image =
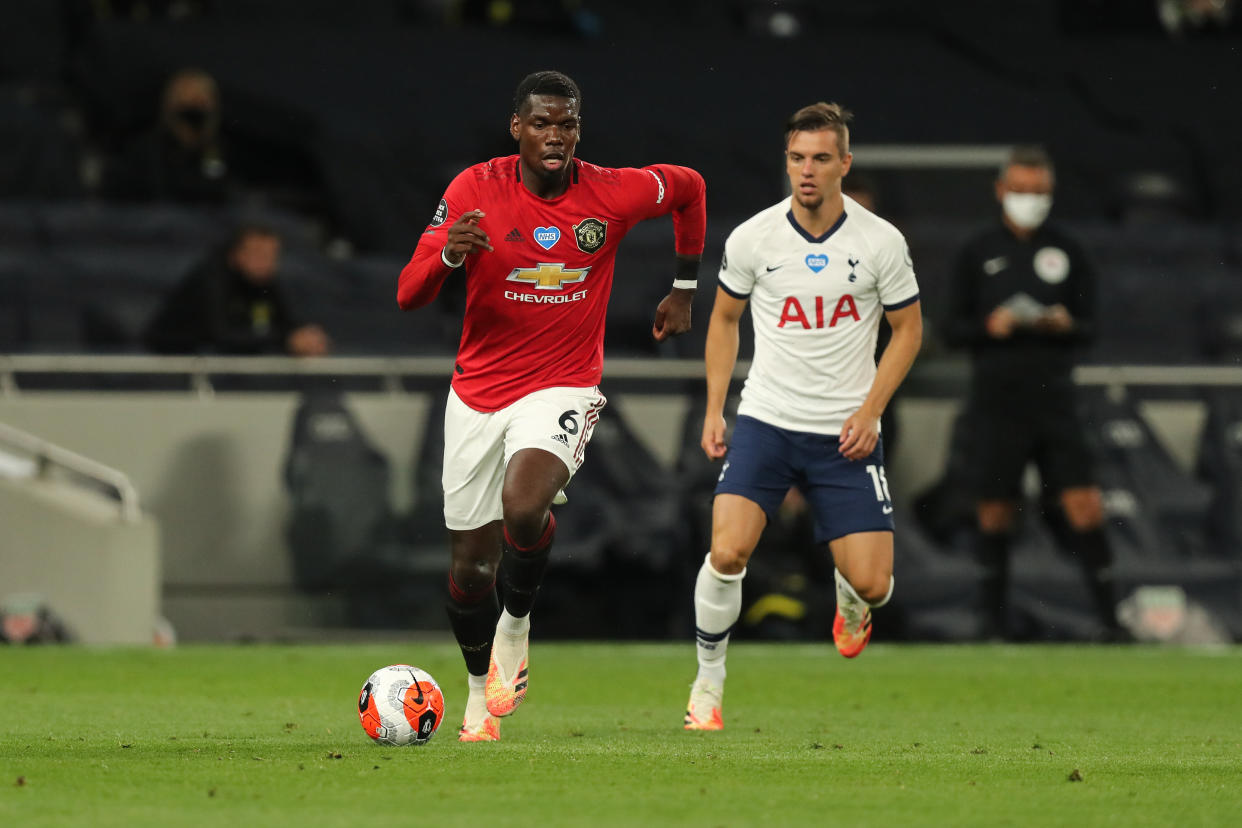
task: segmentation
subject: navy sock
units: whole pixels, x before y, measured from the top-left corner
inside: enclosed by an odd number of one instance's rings
[[[1071,537],[1074,552],[1085,575],[1097,616],[1107,630],[1115,630],[1118,626],[1115,601],[1109,569],[1112,562],[1111,548],[1102,527],[1097,527],[1089,530],[1072,532]]]
[[[1012,536],[1009,532],[979,532],[978,537],[979,560],[985,571],[982,583],[982,607],[986,620],[989,636],[1007,638],[1009,633],[1008,614],[1009,559]]]

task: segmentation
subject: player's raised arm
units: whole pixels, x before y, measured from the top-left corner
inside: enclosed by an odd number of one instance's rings
[[[691,310],[697,283],[698,268],[704,246],[706,222],[705,184],[701,175],[691,168],[666,164],[658,164],[634,170],[627,170],[626,185],[627,207],[637,219],[645,219],[672,213],[673,219],[677,267],[672,289],[657,307],[652,333],[657,342],[689,331],[691,327]]]
[[[448,275],[463,264],[469,255],[481,251],[492,251],[489,240],[482,226],[485,215],[481,210],[474,209],[464,210],[462,205],[476,203],[477,197],[473,187],[472,174],[468,169],[453,180],[441,201],[431,222],[420,238],[410,262],[402,269],[399,279],[397,297],[399,308],[408,310],[425,306],[435,298]]]
[[[688,167],[666,164],[657,164],[642,168],[639,172],[648,176],[645,180],[646,187],[638,191],[639,202],[636,206],[643,219],[673,213],[675,248],[679,256],[700,257],[704,247],[706,223],[705,181],[698,172]]]

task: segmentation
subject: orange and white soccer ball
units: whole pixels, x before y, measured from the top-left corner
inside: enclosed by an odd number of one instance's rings
[[[410,665],[399,664],[384,667],[376,671],[368,678],[361,691],[358,702],[359,717],[364,730],[376,742],[393,746],[422,745],[429,741],[441,724],[444,712],[443,693],[434,678],[424,670]]]

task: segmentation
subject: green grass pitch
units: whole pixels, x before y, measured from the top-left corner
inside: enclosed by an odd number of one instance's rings
[[[828,646],[734,644],[730,650],[724,733],[686,733],[679,726],[694,668],[692,645],[548,644],[534,640],[529,701],[503,724],[501,743],[464,745],[454,740],[464,701],[464,669],[452,644],[324,646],[184,646],[173,650],[0,649],[0,826],[498,825],[822,825],[874,826],[1014,825],[1242,825],[1242,649],[1194,651],[1137,647],[872,646],[856,661],[845,661]],[[394,661],[415,663],[439,678],[447,698],[447,721],[424,748],[389,748],[373,745],[357,723],[356,695],[371,670]]]

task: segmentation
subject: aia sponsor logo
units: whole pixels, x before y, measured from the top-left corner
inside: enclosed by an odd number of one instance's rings
[[[806,330],[827,328],[832,328],[845,319],[860,320],[854,297],[849,294],[844,294],[838,299],[830,316],[826,316],[825,297],[817,296],[813,299],[814,325],[803,304],[795,297],[786,297],[777,328],[796,325]]]

